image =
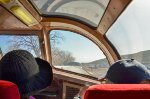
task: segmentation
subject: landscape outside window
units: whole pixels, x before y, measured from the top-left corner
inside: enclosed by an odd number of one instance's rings
[[[50,33],[50,37],[52,56],[52,61],[53,65],[57,68],[74,72],[91,76],[95,77],[99,77],[103,75],[107,70],[109,66],[108,62],[105,55],[103,53],[97,45],[90,40],[83,36],[79,34],[73,32],[61,30],[52,30]]]
[[[2,57],[3,56],[10,51],[20,49],[26,50],[32,53],[34,57],[41,57],[41,51],[39,45],[39,41],[37,36],[14,36],[4,35],[0,35],[0,60]]]
[[[127,8],[122,14],[108,31],[106,34],[107,37],[115,47],[121,56],[122,59],[130,59],[132,58],[137,60],[146,66],[147,66],[148,69],[150,69],[150,43],[149,45],[150,39],[150,24],[149,26],[150,20],[149,21],[150,15],[150,13],[147,12],[149,8],[150,9],[149,3],[150,5],[150,1],[148,0],[133,0],[129,6]],[[120,38],[122,39],[119,39]]]

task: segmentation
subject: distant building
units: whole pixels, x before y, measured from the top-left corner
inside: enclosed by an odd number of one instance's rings
[[[1,48],[0,49],[0,60],[3,56],[3,54]]]

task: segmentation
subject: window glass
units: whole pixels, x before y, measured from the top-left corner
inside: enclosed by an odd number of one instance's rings
[[[52,16],[53,15],[61,17],[71,17],[78,20],[82,21],[91,25],[95,27],[97,27],[100,21],[100,20],[102,17],[109,2],[109,0],[31,0],[32,2],[36,7],[42,15]],[[97,10],[98,9],[100,10]]]
[[[108,62],[105,55],[103,53],[96,44],[92,42],[92,41],[81,35],[73,32],[61,30],[52,30],[50,33],[50,38],[52,53],[52,62],[55,67],[58,68],[62,69],[67,70],[78,73],[88,75],[95,77],[99,77],[103,75],[107,70],[109,66]]]
[[[149,46],[150,38],[150,24],[149,26],[150,20],[149,21],[150,15],[150,13],[147,12],[150,10],[150,5],[149,7],[150,1],[148,0],[133,0],[131,4],[128,7],[117,20],[114,24],[109,30],[106,34],[107,38],[111,41],[114,46],[115,46],[122,58],[133,58],[137,60],[142,63],[150,69],[150,44]]]
[[[4,55],[10,51],[14,50],[19,49],[27,50],[28,51],[34,55],[34,57],[41,57],[41,49],[40,51],[38,36],[14,36],[4,35],[0,35],[0,58]]]

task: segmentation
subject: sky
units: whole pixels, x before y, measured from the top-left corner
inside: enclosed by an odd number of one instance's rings
[[[60,34],[61,32],[64,37],[65,38],[63,42],[60,43],[62,44],[59,44],[56,46],[62,50],[71,52],[72,54],[76,59],[75,61],[78,62],[89,62],[97,60],[98,60],[106,57],[104,55],[97,45],[90,40],[83,36],[79,34],[73,32],[60,30],[54,30],[50,33],[55,33],[55,31],[59,32]]]

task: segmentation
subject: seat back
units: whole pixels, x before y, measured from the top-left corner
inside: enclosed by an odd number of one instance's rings
[[[84,97],[84,99],[148,99],[150,96],[150,84],[101,84],[99,85],[94,85],[89,87],[86,91]]]
[[[20,95],[17,85],[14,84],[14,83],[7,81],[0,80],[0,99],[20,99]]]

